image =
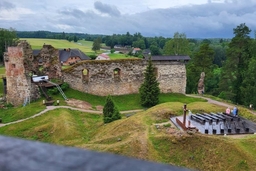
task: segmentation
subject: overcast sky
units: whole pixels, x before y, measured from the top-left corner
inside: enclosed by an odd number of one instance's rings
[[[105,34],[109,35],[116,34],[125,34],[129,31],[132,34],[139,32],[144,36],[157,36],[172,37],[175,32],[185,33],[187,37],[192,38],[233,37],[233,28],[244,22],[252,31],[256,30],[256,0],[122,0],[39,0],[0,0],[0,28],[13,28],[19,31],[33,31],[42,30],[58,32],[74,32],[94,34]]]

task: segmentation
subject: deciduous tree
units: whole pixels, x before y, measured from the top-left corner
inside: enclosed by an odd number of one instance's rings
[[[99,38],[95,39],[94,39],[93,43],[92,50],[95,51],[95,54],[97,50],[100,50],[101,44],[101,39]]]
[[[164,49],[163,47],[164,53],[164,54],[169,55],[188,55],[189,53],[189,42],[186,37],[185,33],[182,33],[176,32],[173,37],[172,39],[168,40],[165,44]]]
[[[3,54],[6,50],[7,47],[13,45],[17,42],[18,39],[16,35],[16,31],[14,29],[10,28],[11,29],[6,29],[0,28],[0,63],[3,62]]]

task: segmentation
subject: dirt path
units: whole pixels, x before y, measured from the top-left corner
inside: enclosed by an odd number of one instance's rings
[[[100,106],[95,107],[99,110],[92,110],[92,106],[87,102],[79,100],[74,99],[70,99],[70,100],[66,102],[71,106],[47,106],[46,109],[30,117],[12,122],[7,123],[3,124],[0,124],[0,127],[6,126],[8,125],[17,123],[22,122],[26,120],[34,118],[43,114],[51,110],[53,110],[59,108],[66,108],[74,110],[78,110],[84,112],[98,114],[102,114],[102,110],[103,108],[104,107]],[[188,93],[186,96],[197,98],[201,98],[205,99],[210,103],[221,106],[233,108],[233,106],[234,105],[223,102],[221,102],[202,96],[192,95],[188,95]],[[131,113],[143,111],[144,110],[130,110],[126,111],[121,111],[119,112],[123,114],[126,113]],[[255,114],[256,116],[256,112],[248,110],[249,111],[253,114]],[[74,107],[70,107],[72,106],[76,106]]]
[[[69,109],[76,110],[84,112],[97,114],[101,114],[103,113],[102,110],[98,111],[97,110],[85,109],[75,107],[67,106],[47,106],[45,110],[41,111],[41,112],[34,115],[30,117],[23,119],[7,123],[3,124],[0,124],[0,127],[6,126],[8,125],[17,123],[25,121],[29,119],[31,119],[46,113],[47,112],[51,110],[53,110],[59,108],[65,108]],[[119,112],[123,114],[126,113],[132,113],[141,111],[143,110],[130,110],[126,111],[121,111]]]
[[[231,109],[234,107],[234,104],[230,104],[225,102],[221,102],[211,99],[207,97],[202,96],[192,95],[187,94],[186,96],[197,98],[202,98],[208,101],[208,103],[210,103],[221,106],[228,107]],[[256,112],[248,109],[248,111],[255,115],[256,115]]]

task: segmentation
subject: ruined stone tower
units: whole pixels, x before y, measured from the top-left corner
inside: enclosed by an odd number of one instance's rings
[[[4,59],[6,70],[6,71],[7,92],[6,97],[7,103],[10,103],[16,106],[19,105],[23,104],[26,99],[29,100],[34,100],[39,98],[40,96],[38,87],[34,84],[31,83],[31,75],[30,71],[26,69],[26,66],[31,64],[31,63],[27,61],[33,61],[34,57],[33,52],[29,44],[25,41],[21,41],[18,45],[17,47],[8,47],[8,51],[4,55]]]

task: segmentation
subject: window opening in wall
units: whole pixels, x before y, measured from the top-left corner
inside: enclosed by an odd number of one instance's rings
[[[12,67],[13,69],[17,67],[16,66],[15,64],[12,64]]]
[[[83,72],[83,73],[84,76],[88,76],[89,72],[88,73],[88,69],[84,69]]]
[[[83,69],[82,73],[83,77],[84,82],[85,81],[89,81],[89,70],[87,69]]]
[[[118,68],[115,68],[114,71],[114,78],[120,78],[121,72],[122,71]]]

